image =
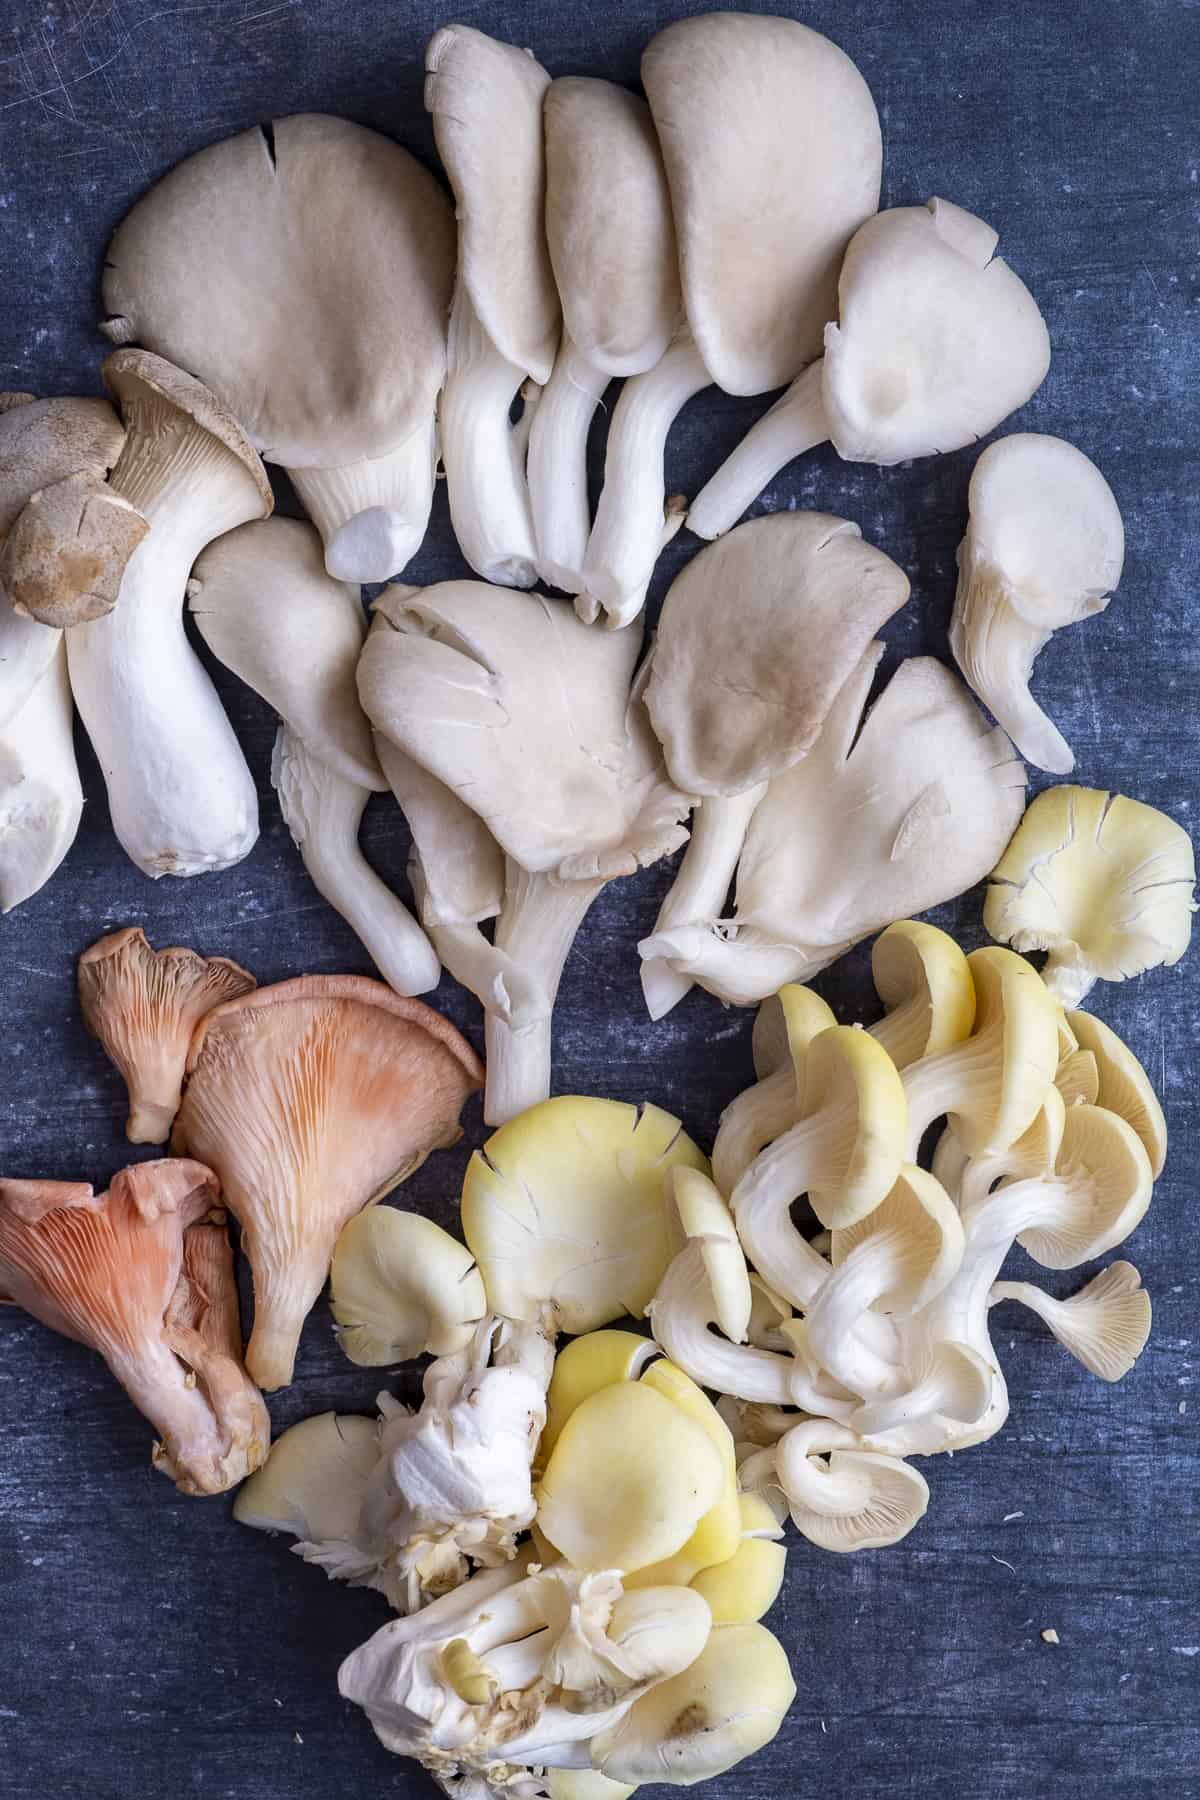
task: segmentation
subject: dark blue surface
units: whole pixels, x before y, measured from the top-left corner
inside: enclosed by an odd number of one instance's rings
[[[1164,1092],[1173,1148],[1150,1215],[1128,1247],[1155,1300],[1155,1335],[1136,1371],[1115,1389],[1087,1377],[1025,1314],[1005,1313],[996,1340],[1013,1394],[1011,1423],[990,1445],[924,1465],[934,1494],[928,1519],[897,1549],[841,1560],[796,1543],[773,1625],[791,1649],[800,1692],[787,1727],[767,1752],[709,1791],[725,1800],[1093,1800],[1183,1800],[1200,1792],[1200,1611],[1196,1364],[1197,956],[1183,969],[1096,994],[1094,1007],[1134,1045]],[[1200,347],[1196,333],[1200,14],[1192,0],[1091,0],[1054,4],[826,0],[796,12],[856,56],[885,124],[885,204],[943,194],[987,217],[1046,312],[1055,351],[1050,377],[1019,423],[1069,436],[1102,464],[1126,513],[1127,575],[1108,613],[1056,638],[1038,663],[1037,692],[1076,749],[1083,783],[1119,787],[1191,824],[1200,783],[1197,571],[1200,566]],[[163,1791],[215,1800],[329,1800],[329,1796],[432,1792],[412,1765],[387,1757],[333,1688],[338,1659],[385,1617],[381,1600],[328,1584],[273,1542],[232,1526],[227,1502],[183,1501],[148,1465],[149,1432],[92,1357],[9,1312],[0,1317],[0,1798],[8,1800],[118,1800]],[[421,98],[422,45],[433,28],[455,16],[534,47],[551,69],[635,81],[640,45],[661,23],[702,6],[491,4],[440,12],[422,0],[0,1],[0,386],[75,393],[97,388],[97,272],[109,231],[146,185],[190,150],[265,117],[305,109],[340,111],[431,155]],[[274,722],[256,698],[225,677],[220,684],[264,792],[262,839],[250,859],[224,875],[151,885],[120,857],[90,756],[83,832],[54,884],[0,925],[0,1167],[10,1174],[105,1179],[126,1159],[121,1084],[76,1017],[73,958],[105,929],[141,921],[154,939],[233,954],[262,978],[367,967],[356,941],[309,887],[266,782]],[[606,890],[569,962],[557,1021],[555,1086],[653,1100],[677,1111],[703,1141],[749,1071],[749,1018],[697,995],[659,1028],[643,1017],[634,951],[669,877],[663,868]],[[777,481],[763,505],[811,504],[855,519],[910,572],[915,599],[886,632],[893,651],[943,654],[972,453],[889,471],[847,467],[822,451]],[[367,1409],[378,1382],[341,1359],[322,1306],[308,1325],[295,1386],[271,1404],[277,1426],[326,1407]],[[711,393],[694,402],[671,443],[668,487],[693,492],[759,408]],[[433,1157],[403,1196],[447,1220],[478,1117],[460,1151]],[[402,884],[406,836],[396,810],[380,800],[370,811],[366,847],[383,874]],[[818,983],[845,1018],[865,1015],[871,991],[861,953]],[[461,571],[440,495],[433,530],[408,579],[429,582]],[[438,1002],[479,1042],[477,1007],[446,983]],[[967,943],[980,937],[978,894],[944,913]],[[665,556],[655,594],[696,547],[684,532]]]

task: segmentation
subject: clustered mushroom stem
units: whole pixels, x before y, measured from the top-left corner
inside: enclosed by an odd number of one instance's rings
[[[654,928],[655,935],[700,921],[720,916],[734,875],[751,818],[767,787],[764,782],[740,794],[705,796],[692,813],[691,834],[673,883],[661,907]],[[676,970],[666,957],[651,957],[642,962],[641,981],[650,1019],[659,1020],[686,996],[694,984],[690,977]]]
[[[823,360],[811,364],[778,401],[755,424],[696,497],[687,515],[687,526],[700,538],[714,539],[730,529],[775,476],[792,460],[828,440],[829,429],[822,397]]]
[[[903,1231],[895,1229],[881,1232],[857,1246],[827,1280],[806,1314],[807,1335],[816,1359],[843,1386],[856,1393],[879,1392],[895,1387],[898,1373],[895,1364],[863,1343],[861,1328],[868,1321],[871,1304],[886,1291],[896,1255],[903,1255],[905,1244]]]
[[[869,1501],[871,1482],[863,1475],[843,1465],[836,1472],[820,1459],[834,1451],[859,1447],[860,1441],[854,1430],[820,1419],[800,1423],[783,1436],[774,1448],[776,1477],[788,1499],[800,1503],[808,1510],[825,1517],[835,1518],[855,1514]]]
[[[791,1204],[805,1194],[839,1132],[840,1121],[821,1114],[802,1121],[760,1153],[738,1183],[730,1202],[739,1235],[750,1262],[792,1306],[806,1307],[829,1275],[828,1265],[797,1231],[791,1220]]]
[[[550,379],[540,397],[529,434],[528,481],[539,573],[545,583],[572,594],[579,591],[590,526],[587,473],[587,445],[590,423],[610,379],[564,334]]]

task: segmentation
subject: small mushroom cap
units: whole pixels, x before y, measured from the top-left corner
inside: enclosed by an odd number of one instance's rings
[[[795,1684],[784,1648],[764,1626],[752,1623],[715,1625],[703,1651],[685,1672],[648,1690],[619,1721],[594,1737],[590,1747],[594,1764],[612,1779],[686,1786],[722,1774],[768,1743],[777,1733],[795,1696]]]
[[[698,1241],[720,1328],[733,1343],[746,1342],[754,1300],[745,1259],[727,1201],[704,1170],[679,1165],[671,1172],[671,1192],[684,1237]]]
[[[352,1362],[368,1368],[400,1363],[427,1353],[439,1358],[466,1348],[488,1308],[483,1283],[471,1253],[432,1220],[388,1206],[374,1206],[348,1221],[340,1232],[331,1265],[331,1309],[338,1328],[338,1343]]]
[[[432,117],[436,144],[455,195],[459,228],[459,274],[485,331],[507,361],[528,372],[540,386],[548,381],[556,349],[560,313],[545,231],[546,170],[541,106],[551,77],[530,53],[461,24],[450,24],[433,33],[426,50],[425,106]]]
[[[973,1035],[961,1048],[962,1058],[972,1060],[960,1102],[948,1112],[949,1124],[970,1156],[1005,1150],[1029,1129],[1053,1084],[1057,1063],[1057,1021],[1054,1000],[1030,964],[1014,954],[987,945],[967,956],[976,995],[976,1017]],[[972,1045],[985,1037],[992,1049],[978,1069],[974,1068]]]
[[[1064,439],[1037,433],[1017,433],[1001,438],[986,449],[975,464],[969,491],[970,524],[961,555],[1003,589],[1004,597],[1029,624],[1049,631],[1062,627],[1103,609],[1121,577],[1124,554],[1124,531],[1119,507],[1105,478],[1089,458]]]
[[[788,1499],[792,1520],[804,1537],[825,1550],[841,1553],[891,1546],[909,1533],[927,1510],[929,1491],[923,1475],[899,1458],[865,1449],[852,1430],[815,1420],[810,1428],[798,1425],[780,1439],[775,1451],[778,1479]]]
[[[874,986],[888,1016],[871,1028],[871,1034],[887,1051],[900,1071],[923,1056],[937,1054],[968,1038],[974,1024],[976,1004],[974,986],[965,954],[948,934],[922,921],[901,920],[888,927],[876,940],[872,948],[871,964]]]
[[[1076,1006],[1097,979],[1120,981],[1159,965],[1174,966],[1189,946],[1194,909],[1195,859],[1189,833],[1159,810],[1118,794],[1063,784],[1040,793],[1032,803],[994,871],[985,901],[984,924],[990,935],[1022,952],[1049,951],[1044,980],[1064,1005]]]
[[[320,536],[304,522],[278,517],[253,521],[215,540],[198,558],[188,590],[188,607],[212,653],[275,708],[305,747],[338,774],[364,788],[380,792],[385,785],[373,747],[371,729],[357,696],[356,672],[366,630],[359,590],[326,574]]]
[[[124,429],[108,401],[92,398],[63,398],[41,399],[16,395],[7,397],[15,403],[0,408],[0,540],[9,532],[33,495],[75,475],[91,475],[100,480],[118,461],[125,436]]]
[[[273,511],[274,497],[263,463],[236,417],[207,386],[159,355],[140,349],[122,349],[107,357],[100,370],[106,386],[119,403],[127,424],[133,429],[146,414],[146,427],[153,440],[161,436],[168,448],[174,448],[171,432],[163,429],[161,413],[176,413],[225,449],[233,461],[241,466],[259,496],[263,518]],[[126,458],[141,451],[141,445],[126,445]],[[119,486],[123,464],[119,463],[115,479]]]
[[[565,333],[595,366],[616,377],[645,372],[662,358],[683,314],[669,193],[659,145],[647,104],[641,97],[609,81],[570,76],[554,80],[545,93],[543,107],[546,165],[546,228],[551,261],[562,304]]]
[[[304,1420],[285,1431],[273,1442],[265,1465],[242,1486],[233,1505],[234,1518],[242,1524],[270,1532],[285,1532],[304,1542],[353,1541],[359,1526],[361,1505],[368,1478],[379,1461],[379,1430],[376,1420],[356,1415],[338,1415],[331,1411]]]
[[[902,1170],[906,1121],[905,1099],[900,1077],[886,1052],[864,1030],[836,1025],[814,1038],[805,1061],[800,1116],[801,1124],[824,1113],[838,1130],[807,1197],[821,1222],[832,1228],[844,1227],[873,1210],[893,1188]]]
[[[1069,1013],[1069,1023],[1078,1041],[1080,1055],[1089,1055],[1093,1058],[1097,1079],[1096,1093],[1090,1096],[1093,1102],[1117,1114],[1133,1127],[1147,1152],[1155,1180],[1162,1172],[1167,1154],[1167,1129],[1165,1117],[1148,1075],[1140,1062],[1113,1030],[1093,1014],[1077,1011]]]
[[[1147,1153],[1133,1127],[1113,1112],[1084,1104],[1066,1109],[1063,1136],[1054,1178],[1046,1186],[1051,1209],[1045,1221],[1020,1232],[1018,1242],[1043,1267],[1066,1270],[1099,1256],[1121,1243],[1142,1219],[1151,1199],[1153,1178]]]
[[[800,1070],[809,1045],[818,1034],[836,1023],[836,1018],[826,1002],[810,988],[790,982],[762,1001],[757,1010],[752,1037],[754,1068],[760,1080],[789,1065],[795,1070]]]
[[[986,434],[1031,397],[1044,380],[1051,359],[1048,332],[1034,299],[1005,262],[993,255],[997,235],[973,215],[935,198],[922,207],[895,207],[866,220],[847,249],[839,283],[838,323],[826,326],[823,398],[832,441],[843,459],[887,465],[963,447]]]
[[[619,1382],[636,1380],[648,1362],[660,1354],[653,1339],[620,1329],[602,1329],[586,1333],[566,1345],[557,1355],[547,1395],[547,1417],[538,1448],[539,1461],[544,1465],[552,1451],[565,1424],[579,1405],[593,1393]]]
[[[1091,1373],[1111,1383],[1128,1375],[1147,1343],[1152,1323],[1151,1300],[1142,1287],[1139,1271],[1127,1261],[1116,1261],[1093,1278],[1086,1286],[1066,1300],[1059,1300],[1028,1282],[998,1282],[989,1294],[989,1306],[1013,1299],[1034,1311],[1046,1323],[1059,1343]]]
[[[786,1565],[786,1547],[761,1533],[744,1533],[737,1549],[727,1561],[703,1570],[693,1578],[691,1586],[709,1605],[714,1625],[754,1623],[764,1617],[776,1600],[782,1588]],[[774,1526],[774,1517],[757,1495],[742,1495],[743,1509],[748,1501],[762,1507]]]
[[[579,1770],[550,1768],[545,1771],[545,1780],[550,1800],[627,1800],[636,1791],[635,1785],[613,1781],[596,1770],[589,1769]]]
[[[65,628],[102,617],[115,607],[127,562],[150,528],[148,522],[137,509],[94,474],[74,475],[34,493],[12,528],[0,552],[0,583],[18,612],[51,627]]]
[[[447,198],[434,177],[396,143],[346,120],[310,114],[287,117],[215,143],[179,164],[135,204],[109,243],[103,287],[108,335],[119,342],[139,341],[197,375],[242,421],[252,441],[271,461],[300,468],[340,466],[390,451],[428,421],[444,375],[446,324],[454,267],[454,222]]]
[[[670,1360],[658,1360],[649,1365],[640,1378],[642,1384],[663,1395],[700,1426],[720,1455],[723,1469],[722,1489],[712,1507],[700,1518],[690,1537],[675,1555],[644,1568],[626,1580],[630,1589],[659,1585],[689,1585],[701,1570],[726,1563],[737,1552],[742,1536],[735,1445],[730,1429],[702,1388]]]
[[[470,1160],[462,1194],[462,1225],[467,1244],[477,1259],[492,1310],[532,1324],[544,1319],[572,1335],[587,1332],[629,1313],[638,1317],[646,1308],[678,1244],[666,1175],[677,1164],[706,1169],[706,1160],[674,1117],[649,1104],[638,1107],[601,1098],[560,1096],[534,1106],[499,1129]]]
[[[683,1548],[701,1520],[719,1500],[726,1480],[722,1455],[706,1431],[677,1404],[641,1381],[620,1383],[598,1391],[581,1404],[566,1423],[536,1490],[538,1527],[576,1569],[635,1571],[672,1557]]]
[[[911,1389],[896,1398],[868,1401],[852,1414],[849,1423],[873,1450],[895,1446],[891,1433],[898,1431],[903,1442],[905,1429],[932,1419],[970,1426],[980,1424],[993,1406],[998,1376],[995,1364],[966,1343],[940,1342],[929,1346],[913,1368]],[[954,1433],[946,1443],[944,1423],[937,1424],[931,1450],[957,1447]],[[992,1431],[987,1431],[965,1441],[978,1442]],[[991,1429],[999,1429],[1002,1417]]]
[[[646,704],[673,780],[688,793],[729,795],[746,791],[800,760],[814,744],[835,698],[867,650],[877,630],[909,599],[909,579],[888,556],[863,540],[857,524],[801,509],[750,520],[709,545],[680,572],[667,594],[651,658]]]
[[[886,1235],[889,1247],[889,1284],[873,1303],[878,1311],[903,1315],[917,1312],[948,1285],[962,1260],[964,1247],[963,1226],[953,1202],[933,1175],[912,1164],[906,1165],[887,1196],[872,1213],[850,1225],[833,1230],[831,1256],[835,1270],[860,1246]]]
[[[878,116],[867,85],[850,59],[828,39],[790,19],[735,13],[711,13],[675,22],[650,40],[640,67],[670,183],[688,321],[713,380],[730,394],[758,394],[788,382],[821,352],[823,327],[836,314],[838,267],[851,236],[878,206],[882,155]]]

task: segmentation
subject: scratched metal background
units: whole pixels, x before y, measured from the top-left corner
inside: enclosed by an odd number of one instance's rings
[[[786,1593],[772,1620],[793,1655],[800,1696],[780,1738],[713,1793],[753,1800],[820,1792],[828,1800],[1159,1799],[1200,1793],[1195,1230],[1197,955],[1187,967],[1095,996],[1162,1085],[1174,1147],[1152,1211],[1130,1247],[1156,1302],[1152,1347],[1120,1388],[1092,1381],[1025,1316],[1002,1314],[997,1339],[1014,1394],[1011,1424],[991,1445],[927,1466],[934,1497],[928,1520],[900,1547],[844,1561],[795,1544]],[[1055,365],[1019,424],[1068,435],[1101,462],[1125,510],[1127,575],[1108,614],[1057,637],[1038,663],[1037,689],[1077,750],[1081,781],[1119,787],[1189,822],[1197,789],[1200,352],[1196,334],[1200,11],[1193,0],[1085,0],[1039,8],[1017,0],[816,0],[801,13],[855,55],[878,100],[886,141],[885,204],[945,194],[991,219],[1050,320]],[[148,1432],[94,1358],[14,1314],[0,1318],[0,1797],[11,1800],[115,1800],[159,1790],[239,1800],[326,1800],[331,1793],[428,1793],[413,1765],[389,1759],[333,1688],[338,1660],[386,1616],[378,1598],[328,1585],[274,1542],[233,1527],[227,1503],[185,1501],[148,1468]],[[189,151],[261,119],[307,108],[345,113],[432,157],[421,101],[422,43],[449,15],[417,0],[0,0],[0,386],[83,393],[98,386],[97,271],[109,231],[144,187]],[[223,875],[150,886],[117,852],[94,762],[83,749],[88,804],[80,838],[52,886],[0,925],[0,1166],[14,1175],[107,1178],[125,1159],[120,1081],[78,1023],[73,958],[105,929],[141,921],[154,939],[232,953],[266,981],[301,972],[366,969],[358,943],[308,887],[266,782],[273,721],[258,700],[227,677],[219,681],[263,790],[263,837],[244,864]],[[657,1029],[641,1013],[634,951],[669,877],[663,868],[608,889],[571,957],[557,1018],[555,1086],[661,1102],[703,1140],[748,1073],[749,1018],[696,996]],[[943,654],[972,454],[881,472],[816,454],[778,480],[762,505],[813,505],[854,518],[910,572],[915,598],[887,633],[892,652]],[[535,47],[551,69],[636,81],[639,47],[657,26],[700,5],[490,0],[456,16]],[[295,1386],[271,1405],[279,1427],[321,1408],[367,1409],[378,1383],[339,1358],[323,1307],[309,1322]],[[670,445],[670,486],[693,491],[757,411],[711,392],[693,404]],[[446,1220],[477,1121],[460,1151],[433,1158],[404,1196]],[[384,875],[403,883],[405,830],[383,800],[369,814],[367,850]],[[461,572],[442,500],[411,579],[429,582]],[[865,957],[853,956],[818,984],[846,1018],[869,1006]],[[479,1041],[477,1008],[447,982],[437,1001]],[[979,895],[944,911],[965,942],[979,940]],[[696,548],[685,532],[666,556],[655,592]]]

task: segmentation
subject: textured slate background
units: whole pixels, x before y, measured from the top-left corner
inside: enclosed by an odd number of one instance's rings
[[[1025,1315],[1003,1314],[997,1339],[1014,1395],[1010,1427],[990,1445],[927,1467],[934,1498],[927,1521],[899,1548],[843,1561],[797,1545],[774,1625],[792,1649],[800,1696],[772,1749],[712,1791],[749,1800],[818,1791],[831,1800],[1031,1800],[1194,1795],[1200,1786],[1194,1203],[1200,1124],[1195,1095],[1196,959],[1095,999],[1163,1085],[1174,1148],[1151,1213],[1131,1246],[1157,1307],[1152,1346],[1123,1386],[1108,1390],[1070,1362]],[[1081,781],[1119,787],[1190,821],[1199,776],[1195,577],[1200,557],[1200,352],[1196,331],[1198,9],[1192,0],[1089,0],[1043,8],[1011,0],[821,0],[801,12],[855,55],[874,89],[886,132],[885,204],[945,194],[989,218],[1048,315],[1056,358],[1048,382],[1018,423],[1068,435],[1102,463],[1126,512],[1127,576],[1108,614],[1057,638],[1038,664],[1038,690],[1077,749]],[[430,1791],[411,1765],[388,1758],[332,1686],[339,1658],[383,1619],[382,1601],[326,1584],[271,1541],[232,1527],[227,1503],[184,1501],[148,1469],[148,1431],[92,1357],[8,1312],[0,1326],[0,1797],[117,1800],[141,1790],[248,1800],[324,1800],[333,1793]],[[345,113],[432,155],[420,101],[422,44],[447,14],[423,0],[0,0],[0,386],[75,393],[97,388],[96,275],[108,232],[147,183],[200,145],[271,115],[312,108]],[[153,886],[120,858],[89,754],[84,830],[55,883],[0,926],[0,1167],[16,1175],[106,1178],[125,1161],[121,1086],[75,1013],[73,958],[105,929],[141,921],[154,939],[234,954],[262,978],[367,967],[354,938],[308,887],[266,784],[273,721],[253,695],[220,681],[264,793],[262,838],[252,857],[228,874]],[[634,950],[669,875],[662,868],[607,890],[568,966],[556,1031],[556,1087],[659,1101],[704,1139],[748,1072],[749,1019],[698,996],[657,1029],[641,1013]],[[854,518],[910,572],[915,600],[887,633],[894,651],[943,654],[972,454],[879,473],[818,453],[777,481],[764,505],[810,504]],[[551,69],[636,81],[639,47],[657,26],[695,6],[624,0],[590,6],[491,0],[456,16],[535,47]],[[310,1321],[295,1386],[272,1403],[277,1426],[327,1407],[368,1408],[378,1382],[340,1359],[323,1308]],[[671,444],[669,486],[693,491],[757,409],[710,393],[693,404]],[[448,1219],[476,1120],[463,1147],[429,1162],[404,1197]],[[406,833],[395,809],[378,801],[369,814],[367,850],[384,874],[402,883]],[[410,580],[440,580],[460,568],[442,501]],[[869,1006],[865,956],[855,955],[818,984],[848,1019]],[[446,984],[437,1001],[479,1041],[476,1006]],[[944,913],[967,943],[979,940],[978,894]],[[665,558],[656,591],[696,548],[685,532]]]

